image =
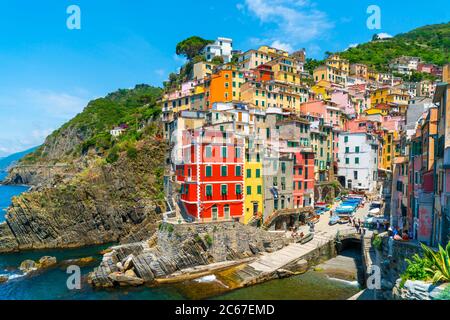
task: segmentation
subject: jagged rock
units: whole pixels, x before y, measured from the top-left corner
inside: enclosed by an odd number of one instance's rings
[[[123,269],[126,270],[128,270],[132,268],[133,267],[132,260],[133,262],[133,257],[135,256],[131,255],[124,261],[123,265]]]
[[[81,267],[82,266],[86,266],[91,264],[95,262],[97,260],[93,257],[85,257],[85,258],[66,260],[62,262],[61,261],[61,266],[66,267],[64,266],[76,265]]]
[[[39,269],[46,269],[55,266],[57,263],[57,259],[54,257],[45,256],[41,258],[40,259],[37,265],[38,270]]]
[[[10,279],[6,276],[0,275],[0,284],[5,283]]]
[[[143,284],[144,284],[144,280],[138,278],[132,270],[129,270],[128,273],[115,272],[111,274],[108,276],[111,280],[115,282],[121,286],[139,286]]]
[[[132,269],[138,278],[142,279],[145,283],[151,283],[157,278],[163,278],[183,269],[219,262],[240,260],[246,257],[287,245],[290,241],[282,235],[272,233],[256,228],[233,222],[224,222],[226,223],[190,225],[186,224],[174,225],[174,232],[164,231],[159,231],[155,245],[149,246],[148,240],[141,242],[113,247],[111,252],[104,256],[100,265],[91,272],[88,277],[88,282],[95,287],[107,287],[113,284],[111,273],[114,279],[125,270]],[[214,238],[211,245],[205,245],[203,239],[208,237]]]
[[[25,274],[27,274],[33,271],[36,271],[37,269],[37,265],[35,261],[31,260],[25,260],[20,264],[19,269],[21,271]]]
[[[65,167],[62,180],[55,184],[53,180],[50,186],[45,184],[15,198],[6,215],[7,223],[0,224],[0,253],[28,250],[63,248],[71,248],[130,240],[137,241],[143,238],[149,238],[156,230],[161,217],[161,211],[165,211],[165,202],[159,198],[163,188],[162,177],[155,175],[164,169],[164,160],[167,148],[166,144],[152,136],[148,136],[137,145],[137,158],[131,159],[124,154],[113,164],[106,164],[97,158],[86,160],[82,158],[72,161]],[[17,170],[25,170],[38,172],[42,168],[54,163],[40,163],[28,168],[17,168]],[[65,142],[55,140],[56,148],[66,149]],[[49,153],[55,152],[55,156],[59,154],[53,147],[47,146]],[[34,180],[30,176],[21,180]],[[158,132],[160,124],[154,124]]]

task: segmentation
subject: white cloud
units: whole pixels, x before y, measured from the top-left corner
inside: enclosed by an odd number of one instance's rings
[[[387,33],[379,33],[378,36],[380,39],[392,38],[393,36]]]
[[[292,46],[288,43],[284,43],[278,40],[274,40],[276,41],[272,42],[271,47],[272,47],[286,51],[290,53],[292,53],[294,50]]]
[[[43,90],[27,89],[24,93],[24,98],[31,103],[36,107],[40,108],[52,115],[58,117],[66,118],[71,117],[80,112],[81,112],[86,105],[88,101],[84,98],[70,94],[62,92],[56,92],[47,90]]]
[[[245,11],[259,19],[262,24],[270,27],[270,31],[267,32],[267,42],[273,42],[277,41],[296,49],[300,45],[316,39],[323,36],[334,24],[328,18],[325,13],[315,8],[315,4],[308,1],[302,0],[291,1],[287,0],[245,0]],[[270,25],[274,25],[273,29]]]
[[[83,110],[89,100],[87,91],[74,89],[70,93],[36,89],[23,89],[11,92],[4,91],[0,93],[0,119],[2,119],[2,126],[0,126],[0,157],[24,150],[43,143],[46,137],[54,130]]]

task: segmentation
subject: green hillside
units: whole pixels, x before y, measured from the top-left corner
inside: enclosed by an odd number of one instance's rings
[[[450,61],[449,49],[450,47],[450,22],[448,23],[430,25],[418,28],[406,33],[400,34],[390,39],[373,41],[356,46],[345,51],[339,54],[344,58],[347,59],[352,63],[363,63],[379,71],[387,71],[390,60],[403,55],[420,57],[427,62],[442,65]]]
[[[83,111],[50,135],[42,146],[35,152],[25,157],[21,162],[32,163],[39,161],[54,161],[69,160],[92,151],[100,155],[106,155],[112,151],[114,160],[117,151],[115,146],[125,141],[133,142],[139,140],[144,132],[138,130],[146,122],[158,116],[161,110],[156,103],[161,96],[163,89],[146,85],[138,85],[133,89],[121,89],[102,98],[91,101]],[[129,128],[126,133],[117,140],[112,138],[109,132],[113,127],[125,123]]]

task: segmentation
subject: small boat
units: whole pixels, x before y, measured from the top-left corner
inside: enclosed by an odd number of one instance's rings
[[[338,223],[340,219],[340,217],[336,215],[334,215],[330,218],[329,225],[334,225]]]
[[[348,224],[349,220],[349,217],[347,216],[342,216],[344,217],[340,217],[338,221],[339,224]]]
[[[308,222],[311,222],[315,224],[319,222],[320,218],[320,215],[316,215],[308,220],[310,221]]]
[[[298,243],[303,244],[305,244],[309,242],[314,239],[314,234],[312,233],[310,233],[308,234],[302,238],[300,240]]]

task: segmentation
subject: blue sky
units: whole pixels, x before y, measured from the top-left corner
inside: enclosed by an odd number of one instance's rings
[[[184,61],[174,54],[176,43],[192,34],[211,39],[221,36],[233,37],[235,49],[247,50],[262,44],[276,45],[290,49],[306,48],[309,57],[322,58],[325,51],[343,50],[350,45],[368,41],[374,33],[383,32],[394,35],[422,25],[449,21],[448,0],[422,1],[376,1],[352,0],[330,1],[308,0],[255,0],[189,1],[57,0],[0,0],[0,157],[42,143],[46,135],[81,111],[89,100],[102,96],[119,88],[128,88],[140,83],[160,85],[170,72],[176,70]],[[373,3],[381,8],[381,30],[370,30],[366,27],[367,7]],[[66,28],[67,7],[74,4],[81,8],[81,30],[70,30]]]

